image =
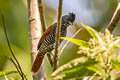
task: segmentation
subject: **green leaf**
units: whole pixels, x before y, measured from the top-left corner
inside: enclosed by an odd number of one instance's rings
[[[118,39],[116,40],[110,44],[108,49],[106,51],[107,53],[111,52],[109,53],[113,53],[113,52],[117,50],[115,49],[118,49],[117,45],[120,44],[120,39]]]
[[[7,70],[9,71],[0,71],[0,76],[9,75],[9,74],[18,73],[17,71],[11,71]]]
[[[92,71],[98,74],[103,77],[105,75],[103,69],[98,65],[93,65],[95,66],[91,66],[87,67],[87,69]]]
[[[114,80],[120,80],[120,76],[119,76]]]
[[[54,72],[53,73],[52,75],[54,80],[63,79],[61,80],[67,79],[71,79],[80,77],[92,75],[94,72],[90,70],[87,69],[88,66],[91,66],[97,63],[95,60],[84,57],[79,58],[75,59],[60,67]]]
[[[84,24],[81,25],[89,32],[89,34],[94,38],[96,38],[97,33],[96,35],[96,32],[98,31],[96,31],[90,27]]]
[[[99,41],[99,45],[100,43],[101,45],[105,50],[105,43],[98,33],[97,31],[90,27],[84,24],[82,24],[84,28],[88,31],[91,36]]]
[[[116,59],[117,60],[113,59],[115,60],[111,60],[111,63],[114,68],[119,71],[120,71],[120,60]]]
[[[88,43],[88,42],[81,40],[69,38],[65,37],[61,37],[61,39],[67,40],[73,43],[74,44],[79,45],[77,46],[82,46],[88,48],[90,47]]]

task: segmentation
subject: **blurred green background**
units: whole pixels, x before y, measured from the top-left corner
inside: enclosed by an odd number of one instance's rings
[[[29,35],[28,16],[27,1],[25,0],[0,0],[0,9],[3,13],[5,18],[5,24],[7,29],[8,37],[10,41],[13,51],[14,52],[22,67],[22,68],[26,75],[28,79],[29,80],[33,79],[32,78],[31,67],[30,46]],[[82,4],[84,5],[75,6],[75,2],[72,6],[73,6],[73,11],[70,10],[72,10],[71,7],[67,6],[64,6],[63,13],[67,13],[70,11],[76,13],[78,17],[79,16],[83,15],[83,14],[79,14],[79,12],[74,12],[74,5],[75,7],[75,8],[84,6],[85,3],[86,7],[83,7],[80,13],[86,13],[83,11],[86,10],[86,11],[88,10],[87,14],[84,14],[84,16],[83,17],[79,17],[80,19],[81,20],[77,19],[75,23],[79,26],[69,27],[68,32],[68,37],[72,36],[80,27],[79,25],[80,23],[85,21],[85,24],[89,25],[100,31],[104,31],[105,27],[107,27],[108,24],[114,12],[117,5],[117,0],[84,0],[87,1]],[[5,56],[11,57],[11,54],[8,48],[4,32],[1,19],[1,15],[0,17],[0,71],[9,70],[16,70],[14,66]],[[65,49],[60,57],[60,65],[62,65],[75,58],[80,56],[77,53],[78,47],[70,43]],[[57,20],[56,19],[57,13],[56,8],[52,8],[57,6],[56,5],[55,3],[48,4],[50,0],[45,0],[44,5],[45,3],[45,17],[47,25],[48,26]],[[51,68],[47,59],[46,57],[45,62],[45,69],[47,76],[47,80],[49,80],[52,72],[52,68]],[[87,32],[83,29],[83,30],[79,32],[79,33],[75,38],[81,39],[88,40],[89,36]],[[18,79],[20,79],[19,75],[15,73],[16,74],[13,74],[7,75],[8,79],[20,80]],[[119,35],[119,30],[118,27],[114,33],[115,35]],[[92,18],[84,18],[87,16],[92,13]],[[0,80],[4,80],[4,76],[0,76]],[[93,21],[91,24],[91,19],[93,19]],[[82,0],[79,1],[81,1],[80,3],[81,5]],[[67,8],[67,10],[69,11],[65,12]],[[59,47],[62,48],[62,45]],[[55,1],[57,0],[54,0],[51,2]],[[73,1],[75,0],[71,0],[69,1]],[[69,3],[66,3],[63,5],[67,4]],[[88,7],[91,6],[93,7]],[[93,22],[96,21],[98,22]],[[95,13],[95,17],[94,15]]]

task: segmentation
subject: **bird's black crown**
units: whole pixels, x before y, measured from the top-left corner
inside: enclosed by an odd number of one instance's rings
[[[73,13],[69,13],[68,17],[69,15],[69,21],[71,21],[73,23],[75,19],[75,14]]]
[[[66,24],[70,25],[73,24],[73,23],[75,19],[75,14],[73,13],[69,13],[68,15],[64,15],[62,18],[62,24]]]

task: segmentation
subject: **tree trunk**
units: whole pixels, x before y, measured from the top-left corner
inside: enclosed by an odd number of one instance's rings
[[[29,16],[28,14],[29,18],[28,16],[29,20],[29,29],[30,41],[30,45],[31,59],[32,64],[37,54],[37,46],[42,32],[41,31],[42,27],[41,29],[40,15],[39,17],[38,3],[37,0],[28,0],[28,12]],[[46,80],[45,74],[44,71],[43,64],[39,71],[35,74],[33,74],[33,80]]]

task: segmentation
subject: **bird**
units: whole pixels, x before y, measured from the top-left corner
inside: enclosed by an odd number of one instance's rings
[[[54,49],[55,43],[55,39],[56,35],[55,37],[56,33],[57,23],[52,24],[49,28],[48,26],[48,28],[43,34],[40,39],[38,43],[37,49],[38,51],[38,53],[32,65],[32,72],[36,73],[37,71],[38,73],[39,68],[40,68],[44,58],[45,54],[52,51]],[[75,14],[73,13],[69,13],[69,14],[62,16],[61,22],[60,37],[66,37],[67,31],[68,26],[73,25],[73,24],[75,20]],[[64,40],[60,39],[59,44],[60,46],[60,43]]]

